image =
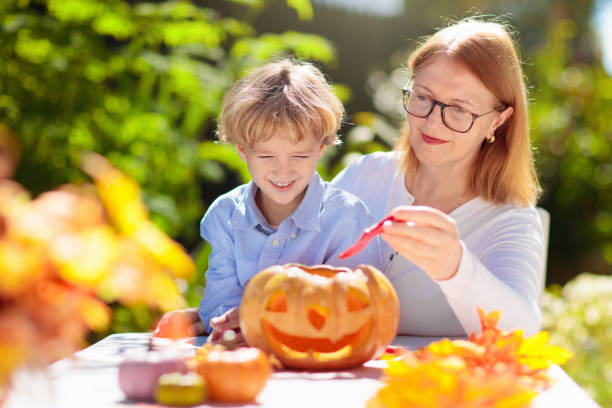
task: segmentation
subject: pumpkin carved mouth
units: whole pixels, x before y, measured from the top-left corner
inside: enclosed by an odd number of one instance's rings
[[[353,349],[361,347],[369,337],[372,329],[373,323],[371,317],[363,326],[353,333],[347,334],[335,341],[328,338],[312,338],[292,335],[283,332],[275,327],[264,319],[261,321],[263,333],[272,347],[286,354],[290,354],[297,358],[299,354],[316,354],[317,357],[337,358],[345,354],[350,354]]]

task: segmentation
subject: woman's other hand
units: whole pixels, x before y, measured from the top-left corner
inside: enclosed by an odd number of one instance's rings
[[[240,330],[239,317],[239,308],[233,308],[218,317],[212,318],[209,323],[213,330],[207,341],[216,344],[221,344],[231,349],[244,346],[248,346]],[[230,329],[234,334],[230,334]]]
[[[383,226],[382,239],[389,243],[398,253],[421,268],[434,280],[444,280],[452,278],[455,274],[459,266],[462,254],[462,247],[460,243],[459,233],[455,222],[450,216],[434,208],[423,206],[401,206],[395,208],[391,213],[397,221],[386,221]]]

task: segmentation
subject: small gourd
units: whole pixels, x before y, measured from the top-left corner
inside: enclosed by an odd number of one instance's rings
[[[179,373],[168,373],[160,376],[155,393],[155,400],[160,404],[172,406],[191,406],[200,404],[206,399],[206,387],[203,377],[196,373],[189,373],[185,374]]]

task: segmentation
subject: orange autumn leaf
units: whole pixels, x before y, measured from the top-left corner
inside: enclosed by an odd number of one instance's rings
[[[490,314],[485,314],[483,308],[477,307],[478,314],[481,322],[482,330],[484,331],[488,329],[492,330],[497,331],[497,325],[501,316],[501,311],[497,310],[489,313]]]
[[[118,302],[126,306],[141,304],[163,312],[187,306],[174,277],[191,277],[195,271],[194,263],[182,247],[167,236],[150,221],[148,212],[141,200],[140,189],[136,182],[113,167],[101,156],[93,155],[84,165],[97,184],[97,194],[92,185],[66,185],[31,199],[28,192],[16,182],[0,180],[0,305],[0,389],[9,386],[11,375],[21,366],[42,366],[65,356],[84,346],[89,330],[106,330],[111,323],[112,309],[106,303]]]
[[[548,344],[549,334],[543,331],[525,340],[522,330],[507,332],[497,327],[501,315],[498,310],[487,314],[478,307],[482,331],[471,335],[469,341],[442,339],[414,352],[408,351],[401,357],[388,361],[384,379],[385,385],[368,403],[368,408],[396,408],[408,406],[422,408],[455,408],[480,407],[511,408],[526,407],[539,391],[548,387],[550,381],[545,369],[554,364],[563,364],[571,355],[567,350]]]

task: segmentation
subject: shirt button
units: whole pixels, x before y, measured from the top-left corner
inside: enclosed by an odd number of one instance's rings
[[[292,233],[291,236],[291,238],[296,238],[296,234],[294,233]]]
[[[279,240],[277,239],[275,239],[272,244],[273,244],[274,247],[277,247],[279,244]]]

